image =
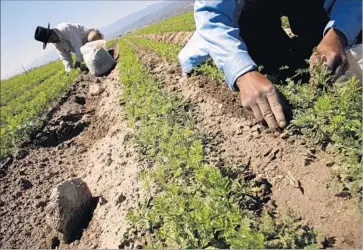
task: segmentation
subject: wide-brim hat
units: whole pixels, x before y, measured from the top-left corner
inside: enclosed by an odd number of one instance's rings
[[[50,23],[48,23],[48,27],[46,28],[39,26],[36,28],[34,38],[38,41],[43,42],[43,49],[45,49],[48,42],[48,41],[50,34]]]

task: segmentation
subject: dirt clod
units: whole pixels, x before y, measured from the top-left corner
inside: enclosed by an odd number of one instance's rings
[[[47,223],[54,229],[59,232],[63,234],[63,239],[65,243],[70,243],[73,235],[80,223],[81,218],[83,217],[85,212],[91,205],[92,195],[87,185],[80,179],[75,179],[71,180],[65,181],[56,186],[53,190],[50,197],[50,201],[46,209],[47,213]]]

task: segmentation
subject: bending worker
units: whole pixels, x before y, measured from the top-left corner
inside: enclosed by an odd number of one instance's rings
[[[258,121],[265,120],[270,128],[286,127],[285,115],[273,85],[264,74],[277,75],[284,80],[295,73],[296,69],[307,67],[305,60],[310,58],[310,62],[316,62],[320,60],[324,61],[335,76],[340,76],[345,72],[348,66],[345,50],[361,41],[362,19],[362,0],[356,0],[249,0],[218,0],[214,1],[206,0],[196,0],[194,14],[196,25],[196,31],[188,43],[179,54],[179,60],[184,74],[190,73],[193,67],[197,66],[211,56],[218,68],[224,72],[226,80],[232,90],[239,91],[243,106],[251,109]],[[296,35],[291,39],[281,27],[281,16],[288,16],[292,33]],[[288,65],[289,69],[281,71],[280,67]],[[262,74],[257,70],[259,66],[263,66]],[[313,52],[314,47],[318,48]]]
[[[85,43],[98,40],[103,39],[103,36],[98,29],[91,28],[87,28],[83,26],[78,24],[68,23],[60,23],[56,28],[50,29],[50,25],[48,23],[48,28],[38,26],[35,31],[35,40],[43,42],[43,49],[47,48],[46,47],[47,43],[53,43],[55,46],[59,57],[63,62],[66,72],[70,72],[72,68],[78,68],[81,66],[83,59],[80,49]],[[72,60],[72,52],[76,54],[76,61],[73,67]]]

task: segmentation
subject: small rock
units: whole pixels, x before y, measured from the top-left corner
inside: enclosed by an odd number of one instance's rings
[[[98,77],[96,80],[96,83],[101,83],[101,81]]]
[[[20,178],[20,182],[19,180],[22,189],[25,190],[29,189],[33,187],[32,183],[30,181],[23,178]]]

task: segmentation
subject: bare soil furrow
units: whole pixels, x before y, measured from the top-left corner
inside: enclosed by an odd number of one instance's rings
[[[117,248],[121,238],[128,225],[125,219],[128,209],[137,205],[139,194],[139,183],[137,177],[140,170],[145,166],[145,162],[140,161],[130,141],[133,136],[133,130],[128,128],[123,107],[119,98],[121,91],[118,78],[119,72],[116,67],[108,76],[100,77],[94,77],[90,75],[83,75],[73,88],[71,92],[52,113],[44,128],[36,137],[34,141],[25,147],[21,148],[18,158],[8,165],[0,180],[1,199],[0,204],[1,223],[0,236],[0,248],[50,248],[54,247],[65,248]],[[58,234],[46,224],[46,209],[52,189],[59,183],[70,178],[82,178],[87,184],[98,203],[94,211],[89,215],[92,219],[77,240],[69,244],[64,244]]]

